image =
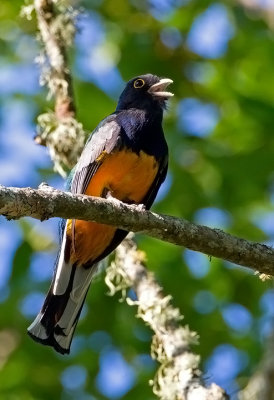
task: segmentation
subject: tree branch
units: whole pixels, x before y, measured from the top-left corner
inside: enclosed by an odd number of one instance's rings
[[[8,218],[17,218],[28,216],[42,220],[55,217],[90,220],[105,224],[113,225],[129,231],[140,232],[159,239],[213,256],[227,260],[240,265],[249,267],[263,274],[274,276],[274,250],[268,246],[236,237],[219,230],[195,224],[182,219],[143,210],[140,206],[130,205],[114,200],[110,200],[82,195],[72,195],[71,193],[58,191],[46,185],[40,185],[38,190],[27,188],[9,188],[0,186],[0,213]]]
[[[73,41],[75,31],[74,20],[77,12],[63,4],[62,0],[55,2],[51,0],[34,0],[34,5],[37,17],[41,38],[44,45],[44,55],[40,56],[42,66],[41,83],[48,86],[50,95],[55,97],[55,112],[41,114],[38,118],[39,131],[35,139],[37,143],[48,147],[52,159],[56,170],[64,177],[66,169],[70,169],[75,165],[84,146],[85,138],[85,134],[82,125],[75,118],[75,107],[73,95],[72,80],[68,66],[66,49]]]
[[[160,366],[152,382],[153,390],[156,396],[162,400],[224,400],[228,398],[223,390],[215,384],[211,384],[207,389],[202,379],[202,374],[199,368],[200,357],[191,351],[190,346],[197,343],[197,333],[190,331],[189,326],[183,326],[179,323],[183,318],[178,309],[173,307],[171,303],[171,296],[165,296],[161,287],[154,278],[153,274],[148,272],[144,264],[145,255],[142,251],[138,250],[136,244],[130,239],[125,239],[121,245],[117,248],[115,260],[108,268],[106,274],[106,282],[110,289],[111,296],[118,291],[125,292],[129,287],[133,287],[139,300],[133,301],[127,297],[128,305],[138,305],[137,316],[143,320],[154,332],[151,348],[153,358],[159,362]]]
[[[75,108],[73,94],[71,75],[67,64],[66,45],[71,43],[74,32],[74,26],[69,30],[69,34],[65,35],[64,34],[67,30],[66,26],[62,20],[62,26],[58,20],[58,15],[51,0],[35,0],[34,4],[37,16],[39,29],[51,69],[48,77],[47,82],[52,93],[56,97],[55,110],[56,116],[60,119],[64,117],[75,116]]]

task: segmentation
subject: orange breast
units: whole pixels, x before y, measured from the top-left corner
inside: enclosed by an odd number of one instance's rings
[[[102,164],[92,178],[84,194],[101,197],[105,189],[109,190],[112,196],[122,201],[128,202],[141,203],[155,179],[159,166],[154,157],[147,154],[141,151],[139,155],[127,149],[111,154],[103,154],[101,160]],[[71,261],[81,264],[97,259],[112,241],[116,228],[111,226],[84,221],[75,220],[75,233],[74,238],[75,248],[75,252],[71,252]],[[67,234],[71,237],[71,224],[69,221],[67,229]]]

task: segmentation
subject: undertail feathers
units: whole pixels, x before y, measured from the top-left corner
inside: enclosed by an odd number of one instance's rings
[[[28,333],[34,340],[46,345],[52,346],[58,352],[62,354],[69,354],[71,342],[89,287],[92,279],[97,269],[97,265],[92,265],[89,269],[82,266],[66,262],[64,257],[65,243],[63,243],[61,250],[58,264],[55,275],[43,306],[40,312],[32,324],[28,327]]]

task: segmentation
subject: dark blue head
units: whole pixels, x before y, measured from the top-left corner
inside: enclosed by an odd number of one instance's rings
[[[172,80],[165,78],[159,78],[158,76],[150,74],[144,74],[146,75],[141,75],[132,79],[127,83],[125,88],[120,96],[117,107],[117,110],[136,109],[140,109],[148,111],[157,113],[162,112],[165,107],[166,100],[174,95],[171,93],[166,91],[167,86],[172,83]]]

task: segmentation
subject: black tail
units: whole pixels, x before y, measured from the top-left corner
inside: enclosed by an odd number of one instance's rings
[[[70,347],[74,332],[92,279],[97,269],[96,264],[89,268],[85,268],[79,265],[72,265],[64,261],[63,252],[65,244],[63,243],[56,272],[43,306],[40,312],[32,324],[28,327],[28,334],[36,341],[45,345],[51,346],[58,352],[62,354],[68,354],[70,351]]]

